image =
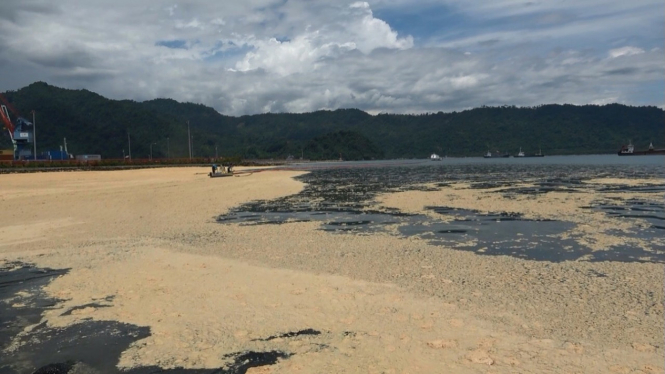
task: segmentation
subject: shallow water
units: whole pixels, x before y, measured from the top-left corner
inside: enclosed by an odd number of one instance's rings
[[[591,190],[611,193],[634,192],[665,194],[665,182],[647,186],[609,185],[595,185],[582,183],[588,179],[603,178],[645,179],[662,178],[665,171],[665,157],[656,156],[632,157],[621,157],[613,155],[593,156],[563,156],[517,159],[449,158],[436,162],[425,160],[407,160],[302,164],[289,165],[285,168],[311,171],[298,179],[308,184],[300,194],[269,201],[257,201],[242,205],[229,213],[218,217],[220,223],[237,223],[245,225],[286,224],[297,222],[320,222],[322,231],[371,235],[376,232],[386,232],[403,236],[419,236],[432,244],[474,252],[480,255],[508,255],[532,260],[559,261],[582,259],[590,261],[632,261],[665,263],[665,246],[655,241],[648,249],[629,245],[611,247],[603,251],[594,251],[580,244],[573,238],[563,240],[557,236],[574,228],[575,223],[555,221],[535,221],[498,211],[487,216],[471,210],[451,209],[447,207],[429,207],[434,211],[447,215],[454,214],[457,218],[452,222],[437,220],[425,215],[414,215],[379,207],[373,200],[378,193],[423,189],[422,185],[434,183],[437,189],[458,182],[470,182],[470,188],[481,189],[501,187],[504,195],[543,194],[553,191],[572,193]],[[650,226],[636,231],[617,233],[624,237],[650,240],[661,237],[665,229],[665,210],[662,203],[634,200],[617,200],[612,205],[602,202],[585,208],[598,210],[623,219],[643,219]],[[531,183],[533,187],[513,187],[518,183]]]

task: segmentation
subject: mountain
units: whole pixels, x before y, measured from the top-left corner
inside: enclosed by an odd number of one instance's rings
[[[35,109],[38,150],[58,149],[66,136],[69,151],[75,154],[101,154],[103,158],[119,158],[128,153],[128,132],[131,140],[131,150],[133,158],[148,158],[152,147],[153,157],[188,157],[187,121],[190,125],[194,156],[239,156],[247,158],[284,158],[290,155],[316,160],[338,158],[340,151],[344,159],[389,158],[424,158],[433,152],[451,156],[481,156],[487,149],[515,153],[521,147],[528,154],[541,148],[544,154],[572,154],[613,153],[630,139],[639,148],[645,148],[652,141],[656,147],[665,147],[664,111],[656,107],[635,107],[618,104],[577,106],[552,104],[535,107],[483,107],[459,112],[412,115],[384,114],[373,116],[356,109],[323,110],[309,113],[269,113],[236,117],[223,115],[212,108],[200,104],[182,103],[169,99],[158,99],[142,102],[126,100],[110,100],[90,91],[63,89],[39,81],[16,91],[9,91],[3,94],[24,117]]]
[[[370,141],[371,140],[359,133],[354,131],[341,130],[336,132],[328,133],[314,138],[306,143],[303,149],[303,155],[306,153],[315,159],[319,159],[332,160],[340,158],[348,160],[361,160],[382,159],[384,155],[383,151]]]

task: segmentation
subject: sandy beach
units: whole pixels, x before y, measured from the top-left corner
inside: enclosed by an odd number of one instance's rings
[[[436,246],[423,239],[380,233],[371,235],[339,234],[319,230],[319,222],[299,222],[277,225],[248,226],[216,223],[216,217],[243,203],[297,194],[305,185],[293,179],[303,172],[270,170],[228,178],[208,179],[208,168],[171,168],[121,171],[18,174],[0,176],[0,266],[20,262],[40,267],[69,270],[43,287],[46,295],[59,301],[43,312],[39,324],[58,330],[93,321],[112,321],[149,329],[149,333],[124,348],[115,363],[120,370],[144,367],[199,369],[225,368],[245,352],[278,352],[275,364],[248,368],[249,373],[664,373],[663,264],[645,262],[533,261],[505,256],[488,256]],[[376,205],[409,213],[434,214],[425,207],[435,205],[490,211],[516,212],[535,219],[558,219],[576,224],[572,237],[596,251],[624,239],[640,245],[639,239],[625,239],[609,229],[630,230],[641,222],[627,224],[582,208],[599,197],[594,194],[556,192],[510,200],[490,190],[474,190],[461,183],[429,191],[405,191],[377,196]],[[36,326],[28,326],[0,354],[20,372],[30,373],[37,369],[16,354],[32,343],[25,339]],[[19,310],[26,307],[30,295],[19,293],[4,302]],[[654,198],[635,194],[604,194],[604,198]],[[593,183],[622,184],[620,179],[589,181]],[[100,372],[92,365],[79,363],[90,372]],[[650,185],[652,180],[629,182]]]

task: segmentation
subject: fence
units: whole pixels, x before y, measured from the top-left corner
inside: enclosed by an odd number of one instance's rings
[[[116,167],[120,168],[129,167],[133,167],[181,165],[207,165],[215,163],[222,164],[232,164],[236,165],[244,163],[240,158],[232,157],[234,158],[210,158],[176,159],[172,158],[146,159],[118,159],[84,160],[71,159],[61,160],[0,160],[0,169],[24,169],[37,168],[41,169],[58,168],[82,168],[89,169],[99,167]]]

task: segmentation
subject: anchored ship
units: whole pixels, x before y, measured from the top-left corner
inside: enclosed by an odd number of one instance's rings
[[[487,158],[506,158],[510,157],[510,154],[506,153],[507,154],[503,154],[498,151],[497,151],[494,153],[488,150],[486,154],[482,157]]]
[[[634,145],[629,141],[629,145],[623,145],[618,152],[618,156],[645,155],[665,155],[665,149],[655,149],[652,143],[650,143],[649,148],[644,151],[635,151]]]

